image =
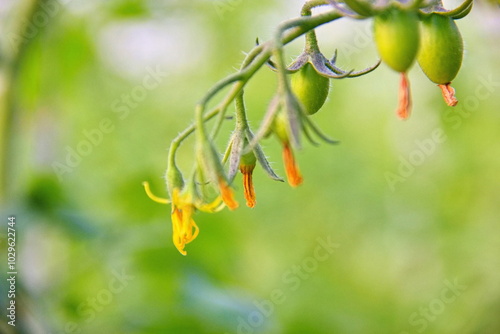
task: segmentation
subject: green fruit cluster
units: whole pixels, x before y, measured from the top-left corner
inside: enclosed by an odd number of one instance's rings
[[[447,84],[456,77],[461,65],[463,56],[463,42],[459,31],[452,17],[436,13],[425,15],[420,15],[415,11],[396,7],[392,7],[374,17],[374,39],[381,58],[389,67],[399,72],[406,72],[417,58],[421,68],[430,80],[438,84]]]
[[[409,83],[405,74],[411,67],[416,60],[423,71],[429,79],[449,91],[453,92],[449,84],[457,75],[463,59],[463,41],[453,16],[448,16],[440,12],[424,13],[415,9],[398,6],[390,6],[382,11],[373,14],[374,30],[374,38],[381,60],[394,70],[401,73],[404,89],[400,99],[405,107],[400,107],[400,116],[407,119],[411,104],[410,100]],[[306,115],[313,115],[322,107],[328,97],[330,85],[329,78],[319,73],[311,63],[307,63],[296,72],[291,75],[291,90],[301,104]],[[359,7],[364,3],[357,1],[351,1],[350,6],[357,8],[357,12],[363,12],[364,9],[368,16],[368,9]],[[456,99],[454,103],[448,103],[455,106]]]

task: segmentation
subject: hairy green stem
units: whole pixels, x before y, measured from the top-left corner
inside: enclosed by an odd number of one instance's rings
[[[306,42],[305,51],[309,53],[318,52],[319,52],[319,49],[316,34],[314,30],[315,29],[312,29],[305,34]],[[327,4],[323,1],[320,0],[316,1],[308,1],[303,7],[301,12],[301,16],[311,16],[312,14],[312,8],[319,6],[325,5]]]
[[[211,136],[211,138],[215,138],[217,134],[221,127],[224,120],[227,108],[235,98],[236,98],[243,88],[245,83],[244,82],[240,80],[233,86],[230,92],[224,99],[221,103],[220,105],[219,112],[219,116],[215,125],[214,126]]]
[[[235,103],[236,125],[236,129],[243,131],[244,131],[249,128],[248,122],[246,114],[246,110],[244,102],[244,94],[243,90],[241,90],[235,99]]]

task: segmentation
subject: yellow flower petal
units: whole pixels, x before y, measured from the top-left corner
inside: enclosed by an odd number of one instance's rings
[[[202,203],[200,200],[200,203],[196,205],[196,208],[201,211],[209,213],[213,213],[221,211],[225,206],[225,204],[220,196],[218,196],[213,202],[209,203]]]
[[[145,190],[146,193],[149,198],[154,201],[163,204],[170,204],[171,202],[170,200],[163,198],[161,198],[153,194],[151,190],[148,182],[143,182],[142,185],[144,186]]]
[[[184,249],[186,244],[194,240],[199,235],[199,229],[192,217],[196,209],[191,201],[192,197],[190,194],[179,194],[179,189],[175,188],[173,192],[172,212],[171,219],[172,217],[173,237],[173,243],[182,255],[186,255],[187,253]]]

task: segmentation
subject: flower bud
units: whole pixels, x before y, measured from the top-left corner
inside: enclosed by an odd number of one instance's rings
[[[240,171],[243,175],[244,194],[246,201],[246,205],[251,208],[255,207],[256,203],[256,198],[252,179],[253,171],[256,165],[256,155],[252,152],[247,153],[243,155],[242,154],[239,167]]]

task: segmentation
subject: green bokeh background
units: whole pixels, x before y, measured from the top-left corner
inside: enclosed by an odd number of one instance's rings
[[[333,81],[329,99],[315,119],[327,133],[340,140],[340,145],[305,146],[296,155],[305,180],[297,190],[269,179],[259,167],[254,173],[258,205],[253,209],[245,208],[240,175],[235,183],[240,209],[213,214],[197,213],[195,217],[202,232],[187,248],[188,256],[182,257],[171,242],[170,207],[149,201],[140,184],[147,179],[157,194],[165,196],[163,175],[170,140],[191,122],[196,101],[219,79],[234,72],[256,39],[270,39],[278,23],[299,13],[302,1],[142,1],[134,0],[49,2],[57,9],[27,42],[12,88],[16,118],[13,124],[15,150],[0,163],[13,167],[1,209],[1,307],[0,332],[5,333],[411,333],[500,333],[500,11],[492,5],[478,2],[470,15],[458,22],[467,47],[461,71],[453,84],[460,102],[455,109],[445,106],[438,88],[415,66],[409,74],[413,95],[413,114],[407,122],[395,117],[399,76],[384,65],[364,77]],[[342,19],[317,30],[321,49],[328,56],[338,49],[338,66],[348,69],[369,67],[377,58],[369,23]],[[6,248],[7,216],[14,214],[17,219],[17,327],[6,325]],[[246,89],[248,114],[256,128],[276,88],[276,74],[263,68]],[[7,52],[26,1],[7,1],[1,6],[2,51]],[[54,170],[55,163],[65,163],[69,150],[85,149],[86,134],[98,131],[102,132],[77,164],[64,172]],[[121,99],[139,90],[150,69],[166,73],[156,86],[126,108]],[[271,137],[262,143],[273,166],[283,176],[279,143]],[[192,141],[187,142],[179,153],[179,165],[188,172],[193,161]],[[286,47],[287,60],[300,53],[302,39]],[[225,144],[232,127],[227,121],[218,144]],[[318,251],[326,241],[335,244],[329,248]]]

